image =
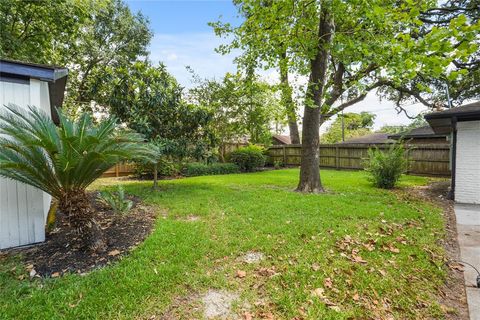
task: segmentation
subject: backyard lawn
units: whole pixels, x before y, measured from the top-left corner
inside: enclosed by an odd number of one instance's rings
[[[414,197],[408,188],[429,182],[426,178],[407,176],[402,178],[399,189],[392,191],[379,190],[370,186],[364,172],[322,171],[322,179],[329,193],[320,195],[293,193],[298,179],[299,170],[289,169],[246,174],[200,177],[160,181],[160,191],[151,191],[151,182],[122,180],[127,192],[141,197],[145,202],[157,208],[159,214],[154,231],[143,244],[112,265],[85,275],[69,275],[53,279],[18,280],[26,270],[15,261],[0,261],[0,318],[31,319],[194,319],[203,318],[202,295],[215,289],[236,298],[232,309],[243,319],[341,319],[364,318],[400,319],[441,318],[445,309],[438,304],[436,295],[447,274],[443,261],[443,249],[435,242],[445,235],[441,210]],[[93,188],[103,188],[120,182],[113,179],[102,179]],[[254,263],[245,263],[241,258],[248,253],[257,253],[250,256],[264,258]]]

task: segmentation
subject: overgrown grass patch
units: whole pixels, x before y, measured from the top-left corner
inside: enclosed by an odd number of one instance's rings
[[[167,214],[158,218],[155,230],[149,238],[129,255],[113,265],[86,275],[70,275],[57,279],[19,280],[24,272],[18,261],[0,261],[0,318],[13,319],[117,319],[148,318],[153,315],[160,316],[174,300],[213,289],[223,289],[238,292],[247,304],[239,303],[236,311],[247,310],[254,315],[272,314],[281,320],[299,317],[309,319],[394,318],[411,319],[443,317],[441,308],[436,301],[436,291],[445,279],[446,271],[442,263],[443,250],[436,243],[444,234],[440,209],[411,197],[406,190],[387,191],[372,188],[363,172],[322,171],[322,178],[329,193],[321,195],[305,195],[294,192],[299,170],[291,169],[247,174],[198,177],[160,182],[160,191],[151,191],[151,182],[122,181],[126,191],[138,195]],[[255,264],[243,264],[238,258],[249,251],[263,252],[265,259]],[[427,178],[404,176],[399,187],[404,188],[427,183]],[[107,179],[98,181],[95,188],[106,188],[117,180]],[[195,222],[182,219],[190,216],[200,217]],[[237,277],[238,270],[245,272],[245,277]]]

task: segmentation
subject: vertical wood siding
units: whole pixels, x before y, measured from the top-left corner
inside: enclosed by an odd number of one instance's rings
[[[17,246],[30,244],[44,241],[45,237],[44,230],[45,221],[51,199],[49,195],[37,189],[18,182],[2,178],[0,178],[0,249]],[[32,79],[28,84],[0,81],[0,109],[11,103],[19,106],[25,108],[29,105],[33,105],[50,113],[50,105],[48,93],[48,83]]]

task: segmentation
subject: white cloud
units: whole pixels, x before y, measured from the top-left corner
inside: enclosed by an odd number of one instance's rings
[[[185,67],[189,66],[198,74],[202,77],[211,78],[220,78],[227,72],[234,72],[236,68],[233,62],[234,54],[224,56],[215,52],[216,48],[227,41],[219,38],[212,33],[185,33],[181,34],[155,34],[150,47],[150,58],[155,62],[163,62],[167,67],[170,73],[173,74],[180,84],[186,87],[191,87],[191,75]]]
[[[155,63],[162,62],[166,65],[170,73],[173,74],[180,84],[187,88],[192,86],[191,79],[191,75],[185,67],[190,66],[196,73],[205,78],[222,78],[226,72],[235,72],[236,68],[233,61],[238,52],[224,56],[215,52],[215,48],[228,42],[228,40],[218,38],[212,33],[158,34],[154,36],[150,48],[150,57]],[[397,114],[394,103],[386,100],[382,101],[372,92],[361,102],[346,109],[345,112],[355,112],[368,111],[377,115],[375,122],[374,128],[378,129],[384,125],[405,125],[412,121],[403,114]],[[274,83],[279,80],[278,74],[275,70],[261,71],[260,73],[263,79],[270,83]],[[409,114],[415,116],[426,109],[422,104],[415,104],[407,107]],[[302,85],[306,82],[306,77],[292,77],[292,82]],[[328,126],[328,122],[321,127],[322,133]],[[303,107],[298,111],[303,115]]]

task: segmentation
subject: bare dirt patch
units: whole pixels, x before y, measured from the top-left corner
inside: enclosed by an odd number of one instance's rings
[[[232,311],[232,305],[240,296],[236,293],[225,291],[210,290],[202,297],[202,301],[204,306],[204,317],[207,319],[213,319],[217,318],[224,319],[230,319],[236,315]]]
[[[447,254],[447,259],[446,263],[449,268],[449,272],[446,283],[439,291],[439,303],[445,307],[446,315],[446,319],[457,320],[468,320],[469,318],[464,282],[463,270],[459,268],[456,262],[460,256],[460,252],[457,238],[456,219],[454,209],[454,202],[447,199],[448,189],[450,184],[449,180],[444,182],[437,182],[425,187],[418,187],[413,189],[416,195],[426,200],[430,201],[443,208],[443,213],[446,229],[446,237],[439,240],[445,249]]]
[[[107,251],[100,253],[93,253],[83,249],[78,237],[60,212],[57,215],[57,224],[54,230],[48,235],[45,242],[37,245],[21,248],[16,248],[0,252],[0,259],[13,256],[20,255],[22,260],[31,276],[48,277],[58,277],[65,273],[85,273],[93,269],[99,268],[111,263],[119,258],[143,241],[151,232],[156,216],[155,210],[142,204],[139,198],[129,197],[135,203],[130,212],[123,214],[116,214],[96,201],[97,193],[90,193],[91,200],[97,212],[96,221],[100,224],[108,244]]]
[[[200,220],[200,217],[195,215],[187,215],[189,216],[178,218],[178,220],[179,220],[187,222],[195,222]]]
[[[240,258],[241,261],[246,263],[248,264],[252,264],[257,263],[265,259],[265,257],[263,253],[261,252],[257,252],[251,251],[253,252],[248,252]]]

